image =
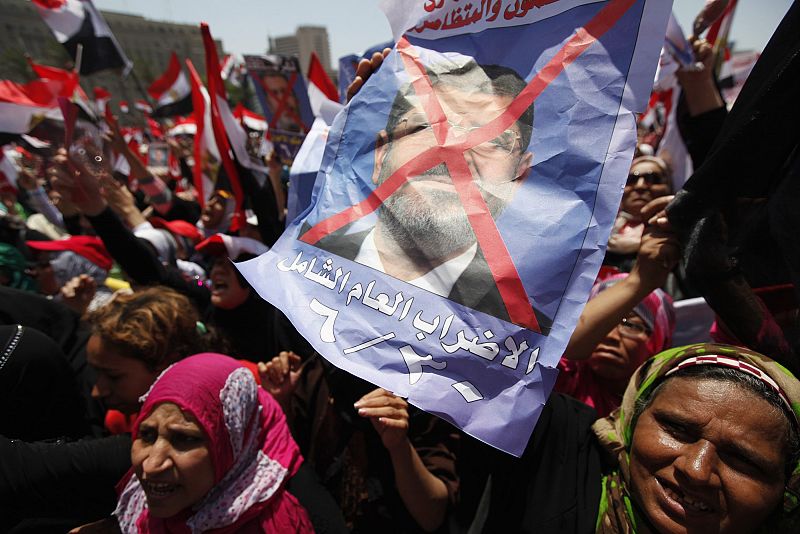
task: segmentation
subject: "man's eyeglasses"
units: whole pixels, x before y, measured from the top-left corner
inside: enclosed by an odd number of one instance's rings
[[[632,339],[647,340],[652,332],[646,325],[635,320],[625,317],[619,322],[618,327],[619,333],[623,336]]]
[[[640,179],[644,179],[647,185],[661,185],[666,184],[667,181],[666,176],[661,173],[649,171],[647,172],[633,171],[629,173],[627,180],[627,185],[631,186],[636,184]]]
[[[476,146],[471,149],[472,153],[482,158],[506,158],[513,154],[521,138],[520,133],[510,130],[506,130],[495,138]],[[393,135],[395,139],[412,136],[421,139],[427,139],[426,136],[433,136],[433,126],[428,122],[426,114],[421,113],[414,113],[401,119]],[[484,126],[464,127],[454,123],[448,119],[451,130],[455,131],[460,136],[465,136],[475,130],[482,128]]]

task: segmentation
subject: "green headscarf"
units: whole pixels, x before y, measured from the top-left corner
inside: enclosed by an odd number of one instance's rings
[[[18,289],[32,291],[36,291],[36,285],[34,280],[25,273],[27,263],[25,259],[18,249],[7,243],[0,243],[0,270],[5,271],[10,280],[7,286]]]
[[[618,468],[602,479],[603,487],[596,529],[596,533],[610,534],[627,533],[647,534],[652,531],[633,502],[629,490],[629,455],[633,433],[632,418],[637,400],[649,396],[655,387],[662,382],[669,373],[690,364],[699,363],[731,367],[722,363],[717,363],[715,356],[738,361],[748,366],[748,373],[778,387],[782,396],[788,403],[794,415],[793,424],[800,426],[800,382],[783,366],[763,355],[740,347],[715,344],[698,344],[668,350],[656,355],[641,366],[632,377],[625,392],[621,406],[608,417],[597,421],[593,428],[601,444],[618,462]],[[759,532],[800,532],[800,462],[794,469],[786,485],[783,510],[773,514],[761,528]]]

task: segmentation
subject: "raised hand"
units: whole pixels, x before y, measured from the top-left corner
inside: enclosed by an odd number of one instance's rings
[[[60,290],[61,299],[63,303],[81,315],[85,312],[94,297],[97,289],[97,285],[94,279],[85,274],[74,277],[65,284]]]
[[[101,188],[98,178],[85,167],[83,163],[76,158],[68,158],[66,150],[61,148],[53,159],[53,163],[48,172],[50,176],[52,186],[64,200],[73,205],[84,214],[91,216],[97,215],[105,209],[107,204],[101,193]]]
[[[290,398],[296,387],[302,371],[301,358],[300,356],[290,351],[282,351],[269,362],[262,362],[258,363],[258,368],[261,381],[262,387],[274,397],[284,409],[286,413],[289,405]]]
[[[348,102],[354,97],[363,86],[372,74],[376,72],[391,51],[391,48],[386,48],[381,52],[375,52],[370,59],[362,59],[359,63],[356,70],[356,76],[349,86],[346,93]]]
[[[403,398],[399,397],[384,389],[378,388],[359,399],[354,405],[360,416],[371,420],[373,426],[380,436],[384,446],[391,451],[406,444],[409,425],[408,404]]]

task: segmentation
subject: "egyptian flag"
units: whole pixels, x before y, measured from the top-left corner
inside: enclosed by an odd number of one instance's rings
[[[134,103],[134,107],[145,114],[149,114],[153,112],[153,109],[149,103],[142,99],[137,99]]]
[[[103,17],[90,0],[32,0],[37,10],[56,38],[67,50],[74,61],[78,62],[77,53],[78,45],[82,45],[83,49],[80,60],[80,73],[85,75],[112,68],[123,68],[126,74],[134,65],[125,55]]]
[[[239,120],[242,125],[251,130],[263,132],[267,131],[268,127],[268,121],[262,116],[245,108],[241,102],[233,109],[233,114],[236,119]]]
[[[58,97],[62,96],[69,98],[71,94],[71,88],[60,81],[45,79],[40,79],[24,84],[20,84],[5,80],[0,80],[0,133],[26,134],[45,118],[61,119],[61,114],[58,103]]]
[[[98,115],[105,116],[109,109],[108,104],[112,96],[110,92],[105,89],[101,87],[95,87],[93,90],[95,108]]]
[[[236,164],[251,170],[260,172],[266,175],[269,171],[263,164],[248,154],[247,149],[247,134],[242,126],[233,115],[228,104],[226,91],[218,68],[219,62],[216,47],[206,23],[201,23],[201,30],[206,58],[206,68],[211,107],[211,115],[214,134],[221,157],[221,161],[231,184],[233,194],[236,200],[235,217],[232,226],[232,231],[244,225],[246,219],[243,208],[244,196],[240,179],[240,172]],[[231,151],[236,158],[231,158]]]
[[[708,42],[712,45],[716,59],[716,74],[719,75],[724,63],[730,59],[729,37],[737,4],[737,0],[730,0],[722,14],[709,28],[706,38]]]
[[[338,92],[336,87],[329,77],[316,54],[312,51],[307,78],[308,82],[307,91],[311,108],[314,116],[323,118],[328,125],[332,124],[333,119],[336,115],[344,106],[338,102]]]
[[[79,74],[75,72],[35,63],[29,57],[28,62],[31,68],[38,77],[45,80],[51,80],[60,82],[64,84],[63,95],[67,97],[78,106],[82,114],[82,118],[94,122],[96,121],[95,111],[86,94],[79,84]]]
[[[148,89],[148,93],[155,102],[155,109],[152,115],[157,118],[170,117],[178,115],[185,115],[192,112],[192,98],[191,87],[185,74],[182,70],[176,53],[172,51],[168,67],[164,74],[152,83]]]
[[[243,67],[243,61],[240,55],[229,54],[224,57],[220,65],[221,78],[225,81],[227,81],[236,87],[241,87],[246,71]]]
[[[166,137],[172,137],[180,135],[189,135],[194,136],[197,131],[197,123],[195,117],[178,117],[174,122],[172,127],[166,132]]]
[[[0,150],[0,193],[6,193],[17,194],[17,171],[15,165],[7,154],[8,150],[3,146]]]
[[[190,79],[192,91],[194,121],[195,125],[193,148],[194,163],[193,168],[193,180],[199,202],[202,207],[213,192],[217,172],[216,167],[220,157],[211,123],[211,108],[209,95],[191,61],[186,58],[186,63]]]

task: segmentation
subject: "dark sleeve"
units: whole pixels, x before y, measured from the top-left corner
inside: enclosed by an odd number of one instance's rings
[[[456,468],[456,460],[460,438],[458,430],[448,423],[439,418],[416,409],[412,409],[411,422],[409,433],[409,438],[425,467],[435,476],[445,484],[448,494],[448,501],[451,508],[456,505],[459,489],[459,478]]]
[[[727,110],[724,105],[716,109],[705,112],[693,117],[689,114],[682,96],[677,113],[679,130],[692,160],[694,169],[699,168],[705,160],[727,116]]]
[[[349,532],[347,528],[340,508],[326,488],[322,485],[313,469],[304,462],[295,475],[289,479],[286,488],[299,502],[306,510],[316,533],[321,534],[334,534],[338,533],[345,534]]]
[[[116,501],[114,486],[130,468],[130,453],[131,441],[128,435],[120,435],[107,438],[82,440],[76,442],[32,443],[10,440],[0,436],[0,531],[6,532],[11,526],[24,519],[37,518],[66,518],[82,522],[87,522],[105,517],[113,511]]]
[[[246,198],[248,198],[251,206],[258,219],[258,226],[262,241],[270,247],[274,244],[283,232],[284,226],[281,215],[278,213],[276,196],[271,181],[267,175],[263,186],[259,186],[255,178],[249,170],[239,166],[242,183]]]
[[[69,235],[83,235],[83,230],[80,223],[80,215],[73,215],[71,216],[64,216],[64,227]]]
[[[552,394],[544,408],[521,459],[495,450],[470,438],[465,438],[465,447],[470,441],[471,454],[460,468],[460,472],[472,470],[490,475],[489,486],[488,512],[482,524],[482,532],[553,533],[571,532],[594,534],[601,491],[602,467],[599,449],[591,427],[596,418],[594,409],[561,394]],[[480,490],[470,492],[480,497],[484,486],[479,486]],[[465,503],[462,498],[462,506],[469,507],[475,503]]]
[[[170,208],[164,217],[167,220],[181,220],[193,223],[194,224],[200,218],[201,208],[197,202],[188,201],[181,198],[175,194],[173,194]]]
[[[96,216],[89,217],[90,222],[112,256],[132,280],[141,285],[164,285],[170,287],[192,299],[201,310],[208,305],[210,296],[206,288],[185,280],[177,269],[164,267],[149,246],[126,228],[114,212],[109,207]]]
[[[178,159],[182,177],[187,180],[191,183],[193,183],[194,177],[192,168],[189,165],[186,159],[182,157]]]

